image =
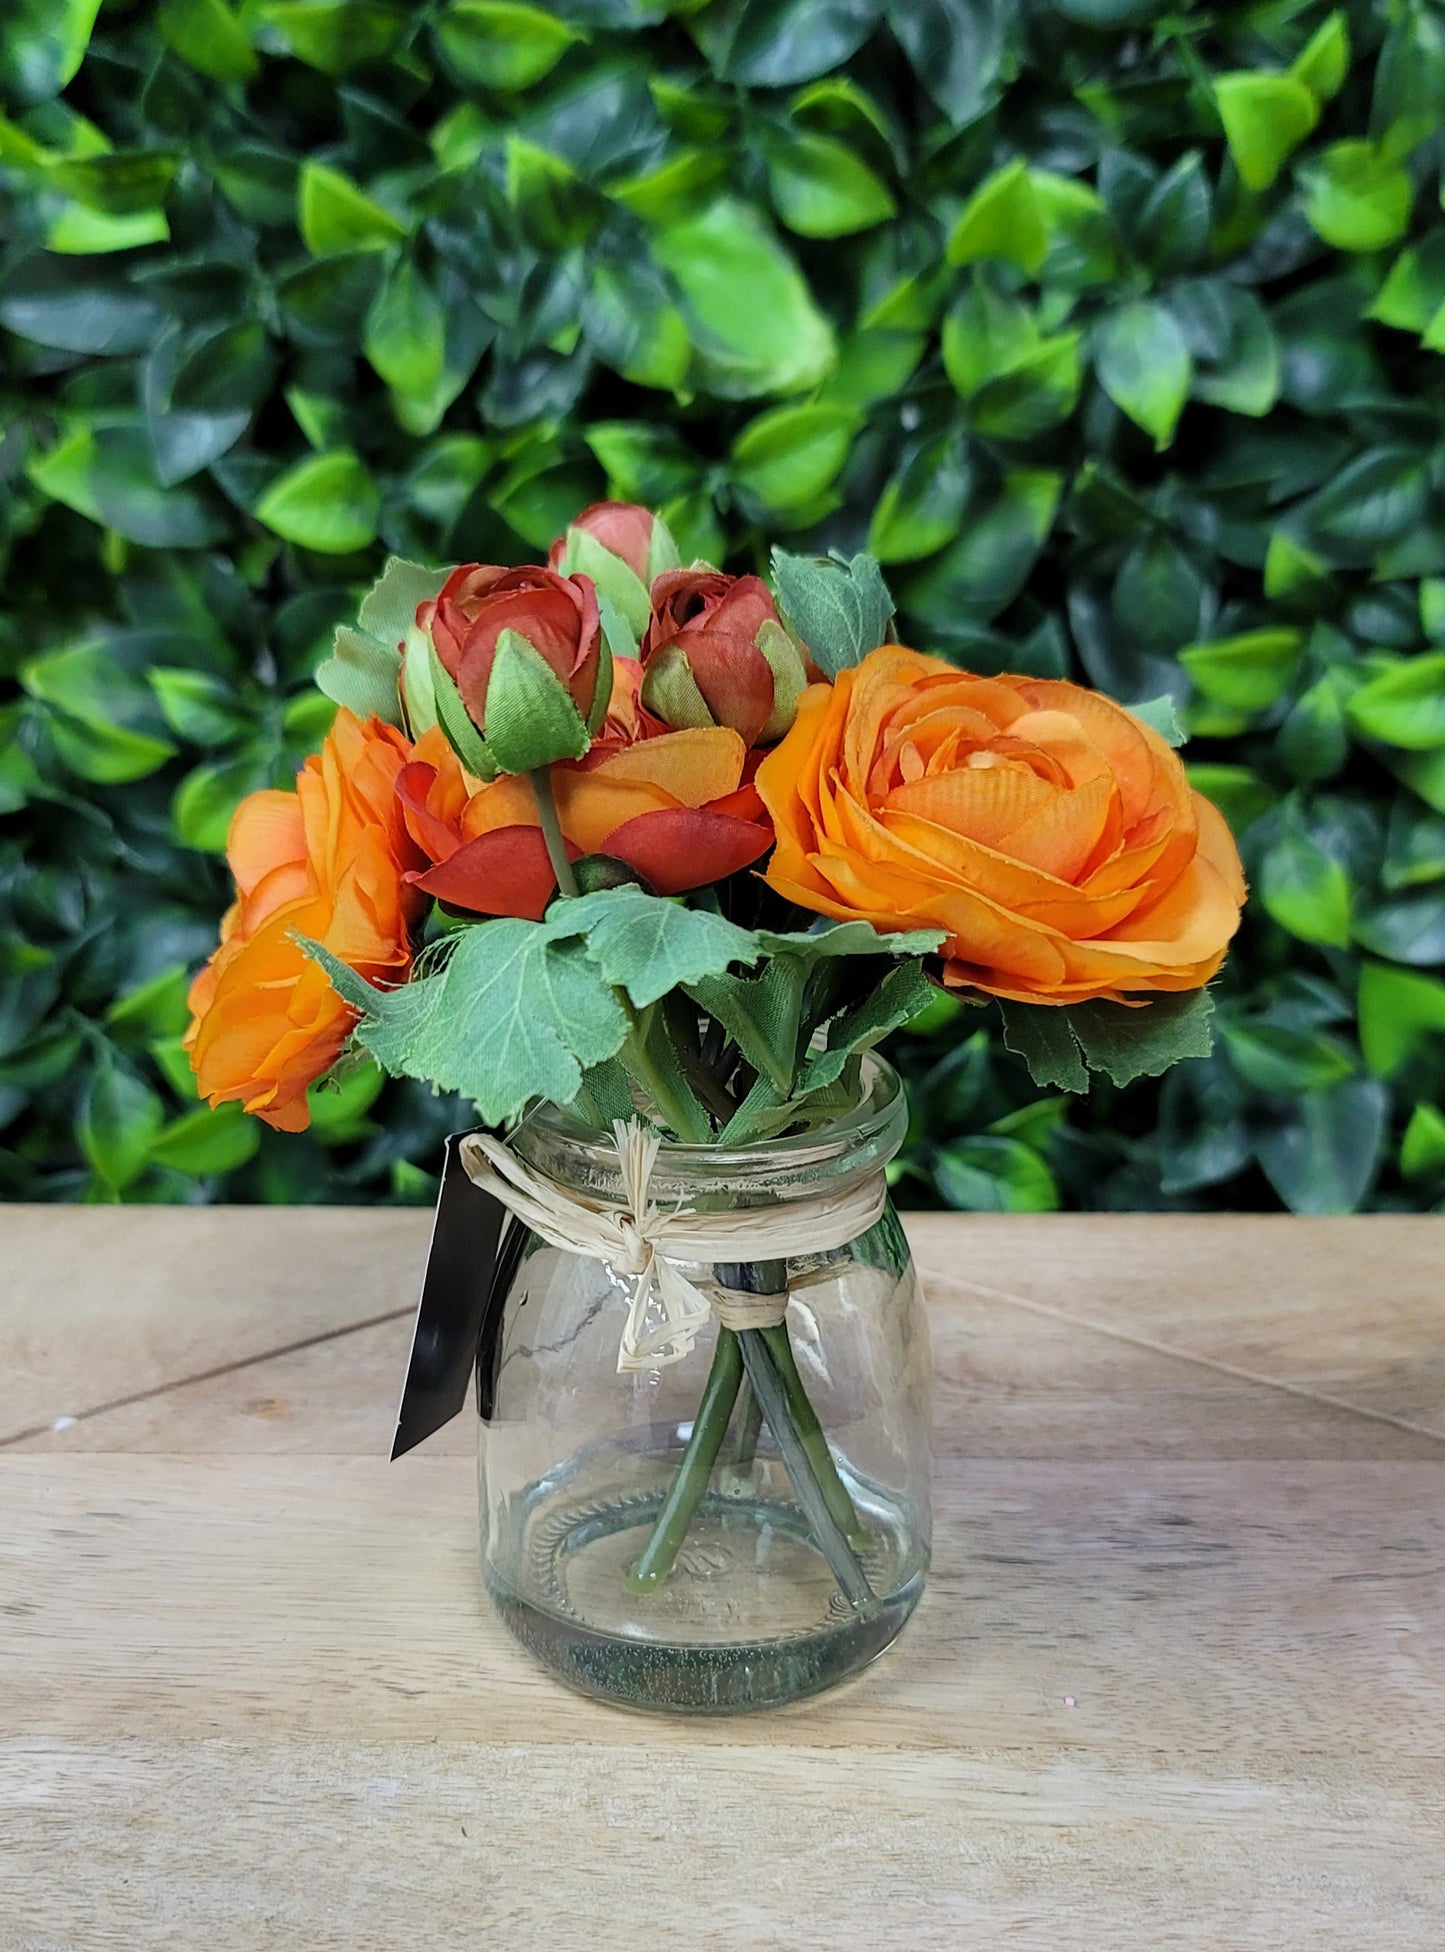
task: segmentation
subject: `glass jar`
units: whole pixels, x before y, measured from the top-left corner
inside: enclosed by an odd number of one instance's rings
[[[777,1705],[815,1693],[855,1673],[894,1641],[918,1602],[928,1565],[931,1365],[927,1323],[904,1235],[890,1201],[877,1221],[845,1246],[773,1262],[676,1265],[704,1294],[740,1290],[775,1294],[783,1325],[737,1333],[712,1318],[689,1355],[666,1366],[618,1373],[618,1343],[634,1281],[605,1262],[526,1236],[495,1343],[491,1415],[480,1427],[480,1508],[482,1571],[496,1609],[513,1634],[556,1676],[591,1695],[650,1709],[717,1713]],[[649,1191],[656,1206],[779,1217],[779,1208],[843,1192],[881,1173],[902,1142],[907,1112],[898,1075],[877,1056],[864,1059],[860,1103],[824,1129],[741,1147],[663,1146]],[[567,1111],[544,1107],[514,1135],[514,1150],[538,1173],[595,1201],[624,1204],[616,1147]]]

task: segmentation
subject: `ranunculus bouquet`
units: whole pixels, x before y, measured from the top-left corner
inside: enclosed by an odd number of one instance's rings
[[[317,675],[337,719],[292,791],[257,792],[237,810],[228,847],[238,895],[192,997],[191,1055],[202,1092],[292,1131],[307,1124],[307,1089],[354,1039],[391,1071],[464,1095],[496,1137],[539,1105],[568,1105],[602,1135],[638,1133],[691,1147],[733,1147],[823,1126],[858,1097],[866,1052],[920,1011],[937,985],[1002,1011],[1002,1034],[1042,1083],[1079,1091],[1093,1066],[1120,1082],[1208,1048],[1208,984],[1236,927],[1245,887],[1228,827],[1183,773],[1167,701],[1131,710],[1068,682],[1013,675],[977,676],[893,641],[891,599],[873,560],[773,555],[771,581],[681,562],[665,524],[643,508],[604,502],[582,512],[540,565],[429,569],[393,560]],[[847,1553],[848,1509],[786,1342],[773,1326],[760,1360],[769,1421]],[[742,1383],[725,1328],[678,1483],[633,1577],[643,1585],[665,1578]],[[630,1330],[633,1364],[686,1350],[698,1324],[659,1290]],[[766,1292],[776,1260],[739,1258],[727,1266],[732,1290]]]

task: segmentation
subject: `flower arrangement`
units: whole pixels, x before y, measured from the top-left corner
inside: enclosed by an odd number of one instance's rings
[[[638,1227],[657,1141],[733,1148],[828,1124],[858,1099],[866,1053],[921,1010],[939,985],[1002,1013],[1003,1036],[1041,1083],[1082,1091],[1093,1068],[1120,1082],[1209,1049],[1207,983],[1222,963],[1246,891],[1225,822],[1185,779],[1168,701],[1131,710],[1065,681],[971,674],[891,640],[892,603],[874,560],[772,555],[772,581],[682,563],[665,525],[645,508],[603,502],[580,513],[540,565],[429,569],[393,559],[317,677],[339,711],[293,791],[254,793],[236,812],[228,850],[237,890],[217,951],[192,990],[191,1055],[202,1093],[290,1130],[306,1125],[307,1089],[354,1039],[387,1068],[471,1099],[485,1127],[509,1128],[539,1104],[567,1105],[630,1158]],[[724,1315],[713,1369],[672,1496],[636,1576],[665,1578],[747,1370],[849,1600],[859,1591],[849,1508],[780,1326],[730,1328]],[[640,1294],[623,1352],[634,1364],[684,1355],[708,1304],[662,1267]],[[491,1136],[475,1164],[512,1208],[545,1231],[546,1199]],[[768,1294],[781,1259],[728,1260],[730,1290]]]

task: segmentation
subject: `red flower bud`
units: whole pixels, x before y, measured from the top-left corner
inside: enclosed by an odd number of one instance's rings
[[[499,639],[504,631],[516,631],[538,652],[564,687],[584,720],[592,713],[601,660],[599,611],[594,585],[588,576],[563,576],[537,565],[510,569],[472,563],[455,569],[435,599],[419,605],[415,622],[430,634],[441,664],[454,681],[466,713],[479,730],[485,730],[488,685]]]
[[[738,732],[749,745],[775,742],[788,730],[806,675],[801,655],[783,629],[767,585],[757,576],[736,577],[708,569],[680,569],[658,577],[652,587],[652,616],[642,643],[645,707],[664,722],[679,727],[726,725]]]
[[[565,533],[552,543],[548,557],[548,567],[557,572],[563,569],[573,531],[580,531],[622,560],[645,587],[651,583],[650,562],[654,531],[659,521],[650,509],[635,504],[613,501],[603,501],[591,505],[574,518]]]

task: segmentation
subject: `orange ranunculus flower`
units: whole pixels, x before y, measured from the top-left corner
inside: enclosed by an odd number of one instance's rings
[[[625,862],[658,892],[670,895],[705,885],[752,863],[773,839],[756,787],[743,781],[748,753],[740,736],[726,727],[672,732],[630,743],[600,741],[582,762],[553,764],[550,777],[570,858],[600,854]],[[531,780],[507,775],[481,787],[465,775],[443,734],[436,730],[423,735],[396,785],[408,832],[434,865],[408,877],[418,888],[457,909],[540,920],[557,886],[539,824]]]
[[[201,1095],[215,1105],[234,1099],[278,1129],[301,1130],[309,1123],[306,1089],[338,1056],[356,1016],[292,937],[294,931],[320,942],[373,983],[403,981],[411,961],[410,927],[425,907],[425,896],[404,877],[425,858],[408,833],[394,789],[410,750],[403,734],[375,719],[364,725],[342,708],[319,753],[303,766],[294,792],[267,789],[246,797],[233,817],[227,849],[238,898],[223,920],[220,945],[190,990],[191,1023],[186,1040]]]
[[[1025,1002],[1052,1004],[1200,987],[1219,969],[1246,891],[1234,842],[1219,812],[1190,787],[1177,756],[1155,732],[1114,702],[1070,683],[1009,675],[984,679],[900,646],[886,645],[828,686],[805,693],[794,729],[760,767],[756,782],[776,826],[777,847],[765,874],[771,886],[806,908],[842,919],[862,917],[885,929],[944,929],[945,982]]]

